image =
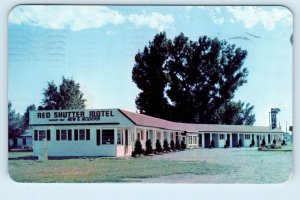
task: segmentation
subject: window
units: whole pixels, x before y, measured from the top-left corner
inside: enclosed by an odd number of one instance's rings
[[[60,130],[56,130],[56,140],[59,141],[60,139]]]
[[[68,131],[68,140],[71,141],[72,139],[72,130],[70,128]]]
[[[78,130],[76,130],[78,129],[74,130],[74,140],[78,140]]]
[[[245,139],[250,139],[250,134],[246,134],[245,137]]]
[[[38,130],[34,130],[34,140],[37,141],[38,139]]]
[[[23,145],[26,145],[26,138],[23,138]]]
[[[61,130],[61,140],[67,140],[67,130]]]
[[[86,129],[86,140],[90,140],[90,129]]]
[[[102,144],[114,144],[114,130],[112,129],[108,129],[110,130],[102,130]]]
[[[47,141],[50,141],[51,139],[51,131],[49,130],[47,130]]]
[[[84,129],[80,129],[79,132],[79,140],[85,140],[85,130]]]
[[[187,140],[188,144],[192,144],[192,137],[190,136],[189,135]]]
[[[224,140],[225,137],[224,134],[220,134],[220,140]]]
[[[96,142],[98,146],[101,144],[100,141],[100,130],[98,129],[97,128],[96,135],[97,133],[96,138]]]
[[[122,134],[122,130],[117,130],[117,144],[119,145],[123,145],[123,139]]]
[[[197,144],[197,136],[193,136],[193,144]]]
[[[39,141],[43,141],[46,137],[46,131],[44,130],[39,130]]]

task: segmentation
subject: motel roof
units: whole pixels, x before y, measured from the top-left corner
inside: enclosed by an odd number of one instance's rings
[[[174,122],[146,115],[119,109],[120,112],[136,125],[141,126],[152,127],[171,130],[177,131],[196,132],[234,132],[241,133],[239,132],[254,133],[280,133],[284,132],[279,128],[277,128],[270,130],[270,126],[261,126],[239,125],[234,125],[212,124],[198,124],[186,123]]]

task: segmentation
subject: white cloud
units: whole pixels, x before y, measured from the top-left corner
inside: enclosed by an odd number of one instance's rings
[[[218,25],[220,25],[224,23],[224,18],[222,17],[220,18],[216,16],[212,16],[213,23],[214,23]]]
[[[132,14],[128,16],[129,21],[133,23],[134,25],[138,27],[143,26],[147,26],[153,29],[156,29],[160,31],[164,30],[173,26],[174,20],[173,16],[170,14],[164,14],[166,15],[157,12],[153,12],[150,14],[145,13],[143,14]]]
[[[62,6],[32,5],[29,6],[19,6],[14,8],[11,12],[9,16],[9,22],[15,24],[24,24],[36,26],[40,26],[44,28],[55,29],[64,29],[68,27],[74,31],[79,31],[84,29],[93,28],[99,28],[109,24],[117,25],[122,23],[127,19],[117,11],[108,8],[104,6]]]
[[[185,6],[185,10],[188,11],[194,8],[192,7],[194,6]]]
[[[245,28],[249,29],[259,24],[261,24],[265,29],[269,31],[273,30],[278,22],[282,22],[285,24],[291,24],[292,22],[292,15],[290,11],[288,9],[284,8],[274,8],[267,10],[268,9],[263,9],[263,7],[253,6],[242,6],[244,7],[239,6],[237,7],[233,6],[231,7],[227,7],[227,9],[233,16],[235,20],[235,22],[240,22],[244,23]]]
[[[174,19],[171,14],[164,14],[157,12],[153,12],[149,14],[145,11],[140,14],[131,14],[127,16],[120,13],[116,10],[111,9],[105,6],[66,6],[28,5],[26,6],[16,6],[11,12],[9,16],[9,23],[18,24],[16,25],[23,24],[37,26],[50,29],[64,29],[69,28],[73,31],[78,31],[91,28],[100,28],[109,24],[117,25],[129,21],[138,27],[145,26],[161,31],[168,28],[173,27]],[[107,32],[108,36],[113,32]]]
[[[207,11],[208,15],[212,20],[213,23],[219,25],[223,24],[225,20],[223,16],[222,18],[222,11],[220,7],[214,6],[198,6],[198,8],[202,10]]]

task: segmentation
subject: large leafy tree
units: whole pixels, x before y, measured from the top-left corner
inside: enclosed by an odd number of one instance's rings
[[[22,128],[24,133],[25,131],[25,130],[29,128],[29,112],[32,111],[36,110],[36,106],[33,104],[31,105],[30,105],[27,107],[25,112],[22,118],[23,118],[23,126]]]
[[[42,101],[42,106],[39,106],[38,110],[51,110],[72,109],[80,109],[85,108],[85,104],[86,100],[83,98],[83,94],[80,89],[80,84],[75,82],[73,79],[69,79],[64,77],[63,76],[61,85],[57,86],[56,85],[52,80],[52,82],[48,82],[48,86],[45,90],[44,88],[44,94],[43,92],[44,97]]]
[[[149,45],[144,47],[144,50],[137,53],[135,57],[136,64],[133,69],[132,76],[133,80],[141,91],[136,99],[136,104],[139,111],[146,114],[153,116],[158,117],[168,118],[170,114],[169,112],[170,110],[168,102],[165,96],[165,89],[167,85],[168,81],[166,75],[166,68],[165,64],[169,56],[169,52],[171,41],[167,39],[165,33],[160,33],[155,36],[152,42],[149,42]]]
[[[13,108],[12,109],[12,104],[9,100],[8,105],[8,137],[11,138],[15,138],[23,134],[23,122],[22,117],[18,112],[17,114]]]
[[[212,39],[206,36],[200,37],[198,41],[192,41],[182,33],[176,37],[172,41],[167,39],[165,33],[160,33],[155,36],[153,42],[151,42],[145,47],[143,52],[139,52],[136,56],[136,62],[132,72],[132,76],[133,80],[142,91],[136,99],[137,108],[143,113],[176,121],[195,123],[253,124],[255,120],[255,116],[252,112],[254,107],[241,102],[234,102],[233,100],[235,91],[246,82],[248,71],[243,65],[247,55],[247,51],[237,48],[233,44],[229,44],[225,41],[221,41],[217,38]],[[151,97],[155,97],[155,101],[148,101]],[[159,63],[155,58],[159,55]],[[153,93],[159,93],[159,95],[153,95]],[[156,89],[159,84],[159,90]],[[156,73],[148,73],[153,71]]]

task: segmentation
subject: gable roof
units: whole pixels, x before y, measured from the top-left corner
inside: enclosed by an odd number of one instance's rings
[[[151,127],[171,130],[175,131],[198,132],[232,132],[243,133],[241,132],[250,133],[270,133],[268,132],[277,133],[282,133],[283,131],[278,128],[272,130],[267,126],[261,126],[239,125],[233,125],[211,124],[198,124],[186,123],[174,122],[142,114],[119,109],[120,112],[131,121],[136,125],[141,126]]]

